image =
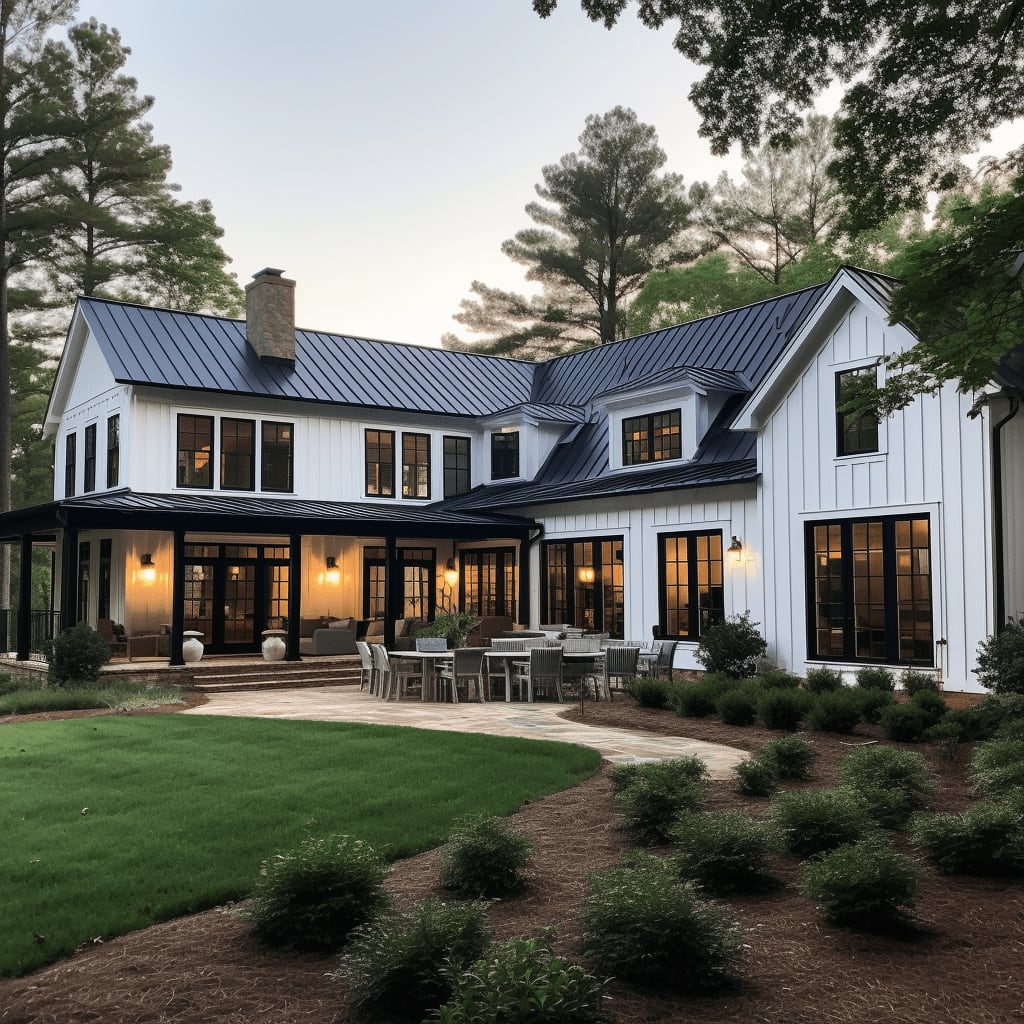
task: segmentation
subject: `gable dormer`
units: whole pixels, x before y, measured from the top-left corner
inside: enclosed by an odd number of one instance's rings
[[[485,436],[485,460],[483,483],[533,479],[568,429],[575,428],[585,420],[585,410],[579,406],[523,403],[481,420]]]
[[[693,367],[679,367],[654,373],[601,393],[594,398],[595,408],[606,415],[608,427],[609,465],[611,470],[634,470],[645,466],[688,461],[694,457],[706,433],[729,397],[750,390],[750,384],[741,373]]]

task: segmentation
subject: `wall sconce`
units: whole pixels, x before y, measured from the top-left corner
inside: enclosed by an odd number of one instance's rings
[[[590,566],[581,566],[577,572],[577,576],[580,583],[585,584],[592,584],[595,580],[595,569]]]
[[[340,581],[340,571],[337,566],[335,556],[326,556],[326,563],[325,582],[333,586],[337,586]]]
[[[742,544],[737,536],[733,535],[731,539],[731,544],[727,550],[733,564],[737,565],[742,561],[743,555],[743,548]]]
[[[446,585],[454,589],[458,582],[459,574],[455,566],[454,559],[450,557],[446,563],[443,575]]]
[[[151,583],[155,581],[156,577],[156,568],[150,553],[146,553],[141,556],[140,565],[140,579],[146,583]]]

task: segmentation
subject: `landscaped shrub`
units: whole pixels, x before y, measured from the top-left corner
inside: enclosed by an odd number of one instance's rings
[[[1024,871],[1024,808],[1017,802],[1001,800],[987,800],[978,803],[960,814],[934,813],[917,815],[911,822],[910,831],[911,839],[942,872],[949,874],[989,875]]]
[[[670,691],[668,699],[670,707],[678,716],[703,718],[715,713],[719,690],[716,680],[703,679],[696,682],[685,682],[678,685]]]
[[[601,974],[615,977],[643,988],[684,992],[710,991],[732,983],[736,977],[743,940],[742,933],[717,905],[701,897],[692,885],[678,879],[670,862],[647,856],[632,856],[615,868],[591,878],[589,894],[582,907],[583,950]]]
[[[846,734],[853,731],[862,719],[860,704],[854,691],[845,688],[832,692],[822,692],[816,695],[806,717],[806,723],[813,730]]]
[[[775,790],[778,777],[773,765],[754,758],[741,762],[736,767],[737,780],[736,789],[740,794],[749,796],[764,797],[770,796]]]
[[[1024,789],[1024,740],[994,739],[977,746],[971,755],[969,774],[977,791],[988,796],[997,796],[1005,794],[1015,789]]]
[[[762,888],[771,881],[767,862],[782,849],[780,833],[770,821],[752,817],[740,811],[720,811],[681,815],[672,834],[677,849],[672,858],[673,865],[681,877],[690,879],[711,892],[724,893]]]
[[[936,690],[923,689],[914,693],[910,700],[909,705],[923,709],[929,717],[929,728],[939,722],[949,712],[945,701],[941,694]]]
[[[797,730],[810,708],[813,698],[803,690],[795,689],[770,689],[761,695],[757,703],[757,716],[765,728],[792,732]]]
[[[829,789],[817,789],[780,793],[773,798],[770,812],[771,818],[780,830],[786,847],[793,854],[802,858],[810,857],[863,838],[871,829],[872,823],[865,803],[853,790],[838,787]]]
[[[354,929],[371,918],[389,903],[382,884],[389,870],[382,857],[367,844],[346,835],[332,835],[320,838],[308,837],[293,851],[263,863],[248,915],[252,921],[254,936],[266,944],[289,949],[332,951],[341,947]]]
[[[710,672],[722,673],[733,678],[745,678],[753,675],[756,669],[757,659],[763,656],[767,649],[767,643],[755,627],[759,624],[750,620],[749,612],[729,617],[708,627],[702,634],[694,656]]]
[[[919,692],[926,692],[939,693],[939,684],[935,676],[925,673],[918,672],[908,669],[901,674],[899,681],[901,689],[912,697]]]
[[[834,692],[843,688],[844,683],[842,674],[836,670],[823,667],[810,670],[806,675],[805,684],[806,690],[812,694],[818,694],[828,692]]]
[[[725,724],[744,727],[753,725],[757,716],[757,704],[762,692],[754,681],[746,681],[741,684],[730,687],[720,694],[716,704],[716,712]]]
[[[790,690],[799,688],[801,680],[796,676],[781,669],[773,669],[765,672],[759,672],[755,678],[763,690],[771,690],[775,689]]]
[[[670,689],[670,685],[667,680],[656,678],[638,678],[629,685],[628,692],[640,707],[651,708],[662,708],[667,706]]]
[[[526,884],[525,867],[535,851],[535,844],[521,831],[504,818],[494,816],[464,821],[455,828],[441,852],[441,885],[465,897],[476,898],[499,897],[518,890]]]
[[[609,770],[609,776],[616,793],[623,791],[641,778],[659,778],[667,780],[672,784],[681,784],[706,781],[710,775],[707,765],[701,758],[692,755],[658,761],[616,763]]]
[[[619,827],[635,841],[647,845],[665,844],[669,841],[673,824],[680,813],[700,809],[707,797],[707,787],[702,775],[698,780],[684,767],[673,770],[671,762],[655,762],[639,766],[629,783],[614,796],[621,815]],[[697,758],[677,759],[689,763]],[[706,768],[701,761],[701,765],[706,775]]]
[[[898,828],[905,824],[911,815],[923,807],[926,796],[935,791],[936,786],[928,771],[924,757],[918,753],[881,745],[863,747],[844,756],[838,767],[838,774],[841,784],[856,792],[865,803],[872,818],[878,824],[888,828]]]
[[[843,846],[801,866],[799,888],[802,893],[815,901],[828,919],[836,923],[873,926],[903,920],[914,905],[917,890],[919,871],[909,859],[893,850],[877,837],[870,837],[859,842]]]
[[[801,737],[789,736],[768,740],[757,752],[757,759],[773,767],[778,778],[804,780],[810,777],[810,770],[815,757],[814,749],[809,742]]]
[[[975,671],[982,686],[997,694],[1013,693],[1024,694],[1024,621],[1009,619],[1001,632],[987,638],[979,644]]]
[[[512,938],[452,977],[452,993],[448,1003],[437,1011],[437,1024],[603,1024],[610,1019],[605,1010],[604,984],[583,968],[555,955],[548,936],[531,938]]]
[[[42,644],[44,655],[49,663],[48,677],[50,684],[60,686],[68,682],[93,683],[99,678],[101,667],[111,659],[111,647],[100,634],[84,623],[79,623]]]
[[[976,742],[992,738],[996,733],[1002,721],[1001,713],[995,705],[988,702],[994,698],[990,698],[973,707],[961,709],[949,710],[935,730],[942,727],[943,733],[938,735],[955,736],[957,742],[962,743]],[[930,729],[928,738],[933,742],[940,742],[932,737]]]
[[[925,740],[927,731],[934,722],[927,710],[911,703],[906,705],[894,704],[881,709],[880,723],[889,739],[898,742],[920,743]]]
[[[892,673],[885,669],[867,667],[857,671],[855,677],[857,686],[862,689],[873,690],[893,691],[895,687],[895,681]]]
[[[391,913],[362,926],[353,934],[334,976],[347,984],[353,1009],[359,1017],[390,1022],[421,1022],[429,1011],[436,1009],[451,999],[454,974],[485,955],[491,941],[486,922],[485,905],[473,902],[449,904],[426,900],[401,913]]]
[[[881,715],[885,709],[895,704],[895,699],[892,691],[881,689],[864,689],[856,688],[851,691],[853,694],[864,720],[875,725],[881,720]]]

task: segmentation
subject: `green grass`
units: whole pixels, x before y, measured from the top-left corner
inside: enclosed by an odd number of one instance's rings
[[[105,686],[47,687],[29,687],[14,689],[10,692],[0,694],[0,716],[29,714],[50,711],[100,709],[106,708],[132,710],[167,704],[182,702],[182,692],[179,686],[148,687],[140,684],[116,683]]]
[[[210,717],[163,716],[147,718],[109,717],[6,725],[0,728],[0,865],[0,908],[0,975],[18,975],[67,953],[90,938],[115,935],[248,895],[262,859],[295,845],[305,834],[350,833],[396,859],[442,843],[456,820],[472,814],[510,814],[526,801],[568,787],[596,771],[601,755],[586,748],[533,740],[336,723],[276,721]]]

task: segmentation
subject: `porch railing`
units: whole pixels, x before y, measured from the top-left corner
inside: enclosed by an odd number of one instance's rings
[[[32,610],[28,613],[30,617],[30,656],[42,658],[44,642],[53,638],[60,628],[60,613],[47,610]],[[20,612],[16,609],[0,609],[0,648],[5,652],[13,652],[17,650],[18,625]]]

